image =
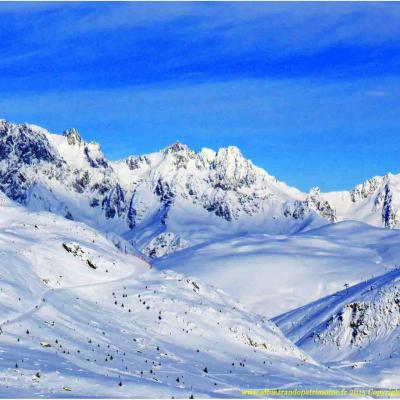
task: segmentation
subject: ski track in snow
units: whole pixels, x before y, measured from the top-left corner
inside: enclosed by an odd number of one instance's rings
[[[12,319],[8,319],[0,323],[0,327],[4,327],[23,320],[24,319],[31,316],[40,310],[50,298],[53,294],[81,288],[89,287],[106,286],[113,283],[123,282],[125,280],[129,280],[129,278],[133,278],[137,275],[135,272],[124,277],[107,281],[103,281],[96,283],[92,283],[76,285],[60,288],[49,288],[43,292],[40,298],[37,302],[32,308],[16,317]]]

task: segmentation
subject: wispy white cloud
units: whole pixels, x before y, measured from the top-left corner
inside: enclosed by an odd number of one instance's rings
[[[387,91],[383,90],[371,90],[371,91],[366,92],[367,96],[376,97],[385,97],[390,95],[391,94]]]
[[[400,33],[400,8],[398,4],[373,2],[369,3],[286,3],[244,2],[218,3],[184,2],[153,2],[45,3],[0,3],[0,13],[11,13],[18,14],[30,12],[32,16],[30,23],[34,29],[29,32],[33,41],[40,39],[46,31],[52,33],[47,38],[47,42],[70,40],[74,37],[123,30],[135,30],[133,34],[139,38],[164,32],[182,37],[188,42],[194,42],[207,38],[213,45],[215,51],[230,52],[245,52],[256,47],[263,51],[273,51],[284,55],[288,53],[301,52],[313,53],[340,43],[350,43],[354,45],[374,45],[378,43],[393,43],[398,40]]]
[[[384,114],[387,119],[386,123],[399,121],[400,109],[400,79],[395,77],[383,79],[379,78],[369,81],[361,79],[342,80],[340,85],[323,80],[295,79],[249,79],[204,83],[188,83],[149,86],[145,85],[116,89],[78,90],[47,93],[3,95],[0,100],[1,117],[12,118],[19,115],[25,115],[25,121],[38,122],[35,117],[57,121],[58,131],[81,121],[89,121],[103,125],[109,123],[124,123],[128,126],[146,127],[147,131],[170,131],[171,137],[179,133],[179,126],[190,136],[190,131],[202,130],[204,134],[226,137],[243,137],[243,132],[250,131],[255,135],[263,135],[267,132],[280,134],[313,132],[326,133],[351,127],[356,130],[368,129],[379,122],[386,124],[377,117],[390,104],[390,109]],[[375,101],[373,97],[390,97],[389,102],[381,106]],[[388,96],[389,91],[395,91],[397,95]]]

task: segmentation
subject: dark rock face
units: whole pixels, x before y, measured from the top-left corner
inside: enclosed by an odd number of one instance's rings
[[[132,229],[135,227],[136,223],[136,217],[137,213],[135,207],[134,208],[134,203],[135,193],[133,193],[130,200],[129,207],[127,215],[127,219],[129,228]]]
[[[65,163],[57,154],[48,141],[47,137],[43,133],[36,131],[28,125],[17,125],[9,123],[5,121],[0,121],[0,189],[12,199],[21,203],[26,200],[26,193],[34,180],[35,175],[39,165],[44,165],[43,172],[50,180],[58,175],[58,169],[63,168]]]
[[[157,184],[155,188],[155,194],[159,197],[161,202],[165,204],[170,204],[175,196],[168,182],[163,181],[160,177],[157,182]]]
[[[306,205],[312,210],[316,212],[326,219],[331,222],[336,222],[336,216],[334,208],[330,205],[328,201],[321,198],[320,189],[318,188],[313,188],[310,192],[306,200]]]
[[[92,168],[98,168],[102,167],[104,168],[108,168],[109,166],[107,162],[102,156],[100,157],[93,156],[90,151],[89,147],[85,145],[84,150],[85,155],[87,160]]]
[[[290,202],[284,207],[283,211],[284,217],[291,217],[297,219],[303,219],[307,217],[312,211],[320,215],[327,220],[332,223],[336,222],[336,213],[334,208],[330,204],[327,200],[324,200],[321,196],[319,188],[315,188],[310,191],[307,197],[304,201],[298,201]]]
[[[283,215],[286,217],[291,217],[297,220],[300,219],[305,219],[310,213],[311,212],[306,202],[304,201],[297,201],[297,200],[293,202],[286,205],[283,209]]]
[[[351,200],[355,203],[363,199],[365,199],[369,197],[378,190],[382,183],[382,178],[380,177],[375,177],[366,181],[362,184],[357,186],[350,192]]]
[[[71,213],[69,212],[71,211],[67,211],[65,215],[65,218],[70,220],[74,220],[74,219]]]
[[[223,218],[227,221],[231,221],[233,217],[228,205],[223,203],[220,203],[216,201],[209,204],[206,208],[208,211],[213,212],[218,216]]]
[[[107,197],[104,198],[102,205],[105,212],[105,216],[109,219],[114,218],[117,214],[118,218],[122,216],[125,210],[125,196],[123,190],[118,183],[110,192]]]
[[[90,206],[94,208],[99,206],[100,203],[99,199],[95,198],[93,198],[90,202]]]
[[[97,182],[91,186],[90,190],[97,193],[101,196],[104,195],[109,192],[112,186],[112,182],[110,180],[106,179],[103,180],[99,182]]]
[[[88,186],[90,182],[90,177],[88,172],[86,171],[82,173],[81,171],[76,171],[76,175],[77,175],[76,179],[73,184],[74,185],[74,189],[79,193],[83,193]]]
[[[149,159],[145,156],[129,156],[125,161],[131,171],[136,170],[140,168],[141,166],[146,165],[150,165],[150,163]]]
[[[56,163],[61,164],[62,160],[56,155],[46,137],[43,133],[32,131],[34,130],[27,125],[17,125],[11,124],[5,121],[0,121],[0,161],[5,160],[9,162],[13,161],[15,163],[33,165],[42,162]]]
[[[68,144],[71,145],[81,145],[82,143],[83,142],[79,133],[75,128],[70,128],[72,129],[65,130],[63,134],[67,139]]]
[[[12,199],[23,204],[29,202],[29,190],[39,184],[43,191],[47,191],[56,202],[57,198],[52,193],[52,182],[56,182],[67,191],[71,191],[82,195],[82,202],[87,203],[91,207],[98,207],[100,203],[99,197],[104,202],[106,216],[121,215],[124,208],[121,204],[124,200],[123,191],[119,186],[113,191],[114,187],[111,170],[99,151],[94,151],[96,158],[92,158],[92,153],[89,148],[98,149],[97,145],[86,144],[75,129],[71,129],[64,132],[68,145],[82,147],[90,166],[97,169],[102,167],[102,172],[96,181],[92,182],[92,175],[90,170],[84,169],[75,169],[71,168],[49,141],[45,132],[39,128],[31,126],[25,124],[21,125],[0,121],[0,189]],[[73,219],[72,213],[66,210],[64,216],[69,219]],[[43,204],[43,209],[51,209],[48,204]],[[92,200],[88,201],[85,196],[90,193]],[[35,200],[41,199],[35,194]]]
[[[18,169],[8,169],[8,171],[4,173],[5,172],[0,172],[0,188],[7,196],[16,201],[20,203],[24,203],[26,199],[26,193],[29,187],[29,184],[23,176],[18,173]]]
[[[400,221],[400,217],[398,214],[397,210],[394,209],[392,205],[393,203],[392,201],[393,195],[389,184],[386,184],[382,193],[378,195],[375,201],[376,205],[382,204],[382,221],[385,227],[389,228],[393,228],[397,227]]]

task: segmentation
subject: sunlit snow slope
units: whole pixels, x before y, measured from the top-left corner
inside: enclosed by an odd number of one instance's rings
[[[133,253],[119,250],[102,235],[83,224],[43,212],[39,213],[30,212],[0,195],[0,328],[0,397],[73,396],[139,397],[240,396],[240,389],[260,387],[281,387],[286,385],[319,386],[355,383],[350,378],[338,375],[315,362],[285,338],[275,324],[248,312],[220,290],[174,272],[157,272]]]
[[[154,264],[158,269],[173,268],[179,272],[193,275],[222,288],[254,311],[272,317],[342,289],[345,284],[354,284],[382,273],[397,264],[400,257],[400,231],[377,228],[358,222],[345,221],[294,235],[244,235],[210,241],[156,260]]]

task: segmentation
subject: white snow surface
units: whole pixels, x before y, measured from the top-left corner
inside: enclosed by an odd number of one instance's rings
[[[342,289],[344,284],[354,284],[383,273],[397,264],[400,257],[400,231],[377,228],[358,222],[345,221],[300,233],[289,235],[235,235],[214,240],[182,250],[156,260],[154,264],[158,269],[171,268],[179,272],[192,275],[222,288],[253,311],[271,317],[275,316]]]
[[[98,397],[190,397],[241,397],[240,389],[263,387],[312,386],[349,385],[355,382],[348,376],[340,376],[314,361],[285,338],[275,324],[256,314],[252,314],[219,289],[171,271],[158,272],[132,253],[119,250],[103,235],[81,223],[68,220],[46,212],[31,212],[0,195],[0,300],[0,365],[0,397]]]

